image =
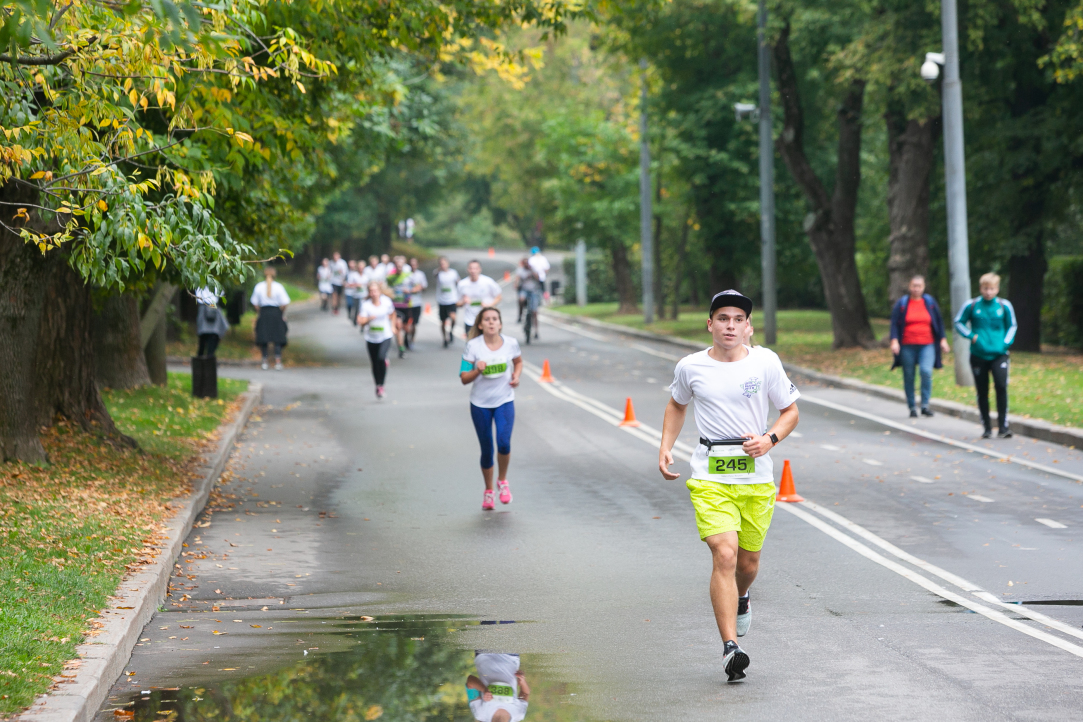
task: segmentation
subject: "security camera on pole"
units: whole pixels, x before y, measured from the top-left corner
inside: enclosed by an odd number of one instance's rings
[[[952,312],[953,318],[971,297],[969,263],[962,97],[959,62],[956,0],[941,0],[943,53],[928,53],[920,71],[923,79],[930,83],[936,82],[942,66],[944,75],[942,85],[945,186],[946,190],[949,260]],[[973,386],[973,376],[969,365],[970,341],[958,334],[954,334],[955,382],[960,386]]]

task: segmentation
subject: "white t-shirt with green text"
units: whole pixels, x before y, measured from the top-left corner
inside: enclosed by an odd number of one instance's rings
[[[513,360],[522,356],[518,341],[514,338],[501,335],[502,344],[497,350],[489,349],[482,334],[468,341],[464,349],[462,371],[474,369],[478,360],[486,362],[486,367],[471,385],[470,403],[481,408],[496,408],[514,399],[514,390],[510,384],[513,368]]]

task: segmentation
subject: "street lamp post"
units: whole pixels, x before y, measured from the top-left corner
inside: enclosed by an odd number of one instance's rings
[[[647,67],[647,59],[641,59],[639,65],[641,72],[640,159],[640,191],[641,211],[640,215],[641,235],[641,276],[644,323],[648,325],[653,323],[654,308],[653,287],[653,273],[652,210],[650,171],[650,155],[648,131],[647,101],[648,95],[646,71]]]
[[[971,289],[969,263],[962,92],[959,68],[959,60],[956,0],[941,0],[943,54],[927,53],[926,60],[921,69],[921,75],[927,82],[935,82],[939,73],[939,66],[943,66],[944,76],[942,86],[945,185],[947,206],[948,244],[952,313],[954,317],[970,298]],[[969,363],[970,341],[959,334],[954,334],[955,378],[958,386],[973,386],[973,377]]]
[[[761,249],[762,289],[765,343],[771,345],[776,343],[776,322],[777,300],[776,271],[774,172],[774,155],[770,95],[770,59],[766,36],[767,13],[766,0],[759,0],[758,57],[759,91],[759,154],[761,219]]]

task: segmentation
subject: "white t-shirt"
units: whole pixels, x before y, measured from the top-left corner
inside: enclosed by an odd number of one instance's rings
[[[362,274],[354,269],[348,272],[345,280],[347,287],[346,294],[353,297],[362,297],[368,294],[363,287],[364,279]]]
[[[281,307],[290,304],[290,299],[282,284],[276,281],[272,281],[270,294],[267,293],[267,286],[266,281],[262,281],[256,284],[250,300],[251,304],[258,307],[269,306],[276,306]]]
[[[387,279],[382,269],[378,267],[367,266],[361,273],[367,296],[367,289],[368,285],[374,282],[382,283]]]
[[[428,282],[426,274],[419,269],[416,269],[410,278],[410,283],[411,287],[415,287],[420,286],[421,290],[428,288]],[[423,302],[422,291],[409,293],[410,302],[409,300],[410,307],[421,307]]]
[[[511,688],[512,696],[496,695],[488,703],[479,698],[470,701],[469,705],[474,718],[480,722],[490,722],[497,711],[503,709],[509,712],[512,722],[520,722],[525,719],[528,706],[528,702],[519,698],[519,686],[515,673],[519,670],[520,662],[518,655],[502,653],[482,652],[475,655],[475,663],[479,678],[492,691],[493,685],[503,685]]]
[[[459,298],[458,288],[458,284],[461,279],[458,272],[454,268],[450,268],[446,271],[438,271],[436,277],[437,285],[436,300],[439,305],[447,305],[456,304]]]
[[[349,271],[348,263],[344,259],[340,259],[331,262],[331,283],[336,286],[342,286]]]
[[[778,409],[787,408],[801,396],[796,387],[788,378],[777,355],[765,347],[756,347],[741,361],[725,363],[714,360],[706,350],[686,356],[678,362],[670,389],[673,399],[681,405],[694,401],[695,418],[699,436],[713,441],[737,438],[747,433],[762,434],[766,432],[770,401]],[[698,444],[691,460],[692,478],[730,484],[773,483],[773,464],[769,453],[755,460],[755,473],[709,473],[709,463],[736,471],[745,468],[740,461],[734,464],[727,461],[727,455],[736,454],[736,459],[749,460],[739,446],[714,446],[710,456],[721,460],[709,462],[706,446]]]
[[[468,299],[463,308],[463,322],[468,326],[473,324],[484,303],[489,304],[498,296],[502,295],[502,290],[498,283],[490,277],[481,274],[477,281],[473,281],[468,277],[459,281],[457,287],[459,295]]]
[[[513,369],[513,360],[522,356],[517,339],[501,334],[501,338],[503,342],[500,348],[493,350],[486,345],[482,334],[466,343],[460,372],[474,369],[477,361],[481,360],[486,363],[486,369],[472,383],[470,403],[481,408],[496,408],[514,399],[514,390],[510,385]]]
[[[538,278],[542,283],[546,280],[548,270],[550,270],[551,266],[547,259],[539,253],[529,257],[528,264],[531,268],[537,272]]]
[[[331,281],[331,270],[330,266],[322,266],[322,265],[317,268],[317,282],[319,293],[329,294],[333,292]]]
[[[373,343],[380,343],[394,336],[393,325],[395,310],[391,299],[382,295],[378,304],[372,302],[371,297],[365,298],[360,307],[359,316],[370,319],[364,330],[364,337],[366,341]]]

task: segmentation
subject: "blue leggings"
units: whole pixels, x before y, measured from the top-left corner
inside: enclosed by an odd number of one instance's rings
[[[494,465],[492,429],[494,421],[496,426],[497,451],[501,454],[510,454],[510,441],[514,424],[515,413],[513,400],[495,408],[483,408],[470,404],[471,414],[481,448],[480,464],[482,469],[491,469]]]

